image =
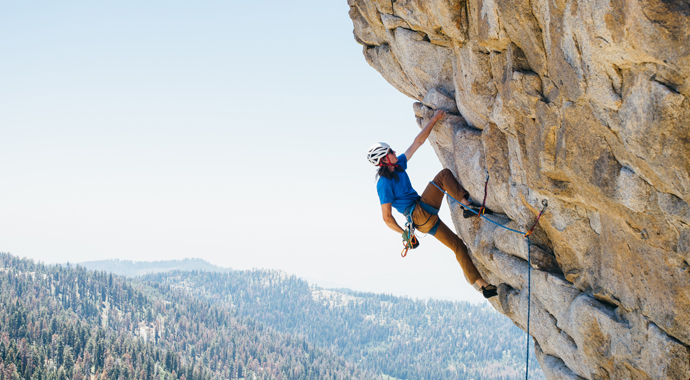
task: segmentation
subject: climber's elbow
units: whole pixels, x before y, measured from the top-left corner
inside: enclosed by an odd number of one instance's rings
[[[394,218],[392,214],[392,204],[390,203],[386,203],[381,205],[383,221],[388,225],[390,221],[394,221]]]

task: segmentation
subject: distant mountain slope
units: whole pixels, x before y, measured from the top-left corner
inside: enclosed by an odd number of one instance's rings
[[[267,270],[237,271],[217,267],[198,259],[187,259],[179,261],[139,262],[113,260],[85,263],[90,268],[141,277],[127,283],[160,293],[162,289],[175,293],[177,298],[190,297],[231,313],[241,320],[245,318],[262,331],[304,339],[304,343],[327,352],[351,366],[356,363],[361,373],[380,374],[396,379],[518,379],[524,377],[525,354],[525,334],[509,320],[488,307],[462,302],[434,301],[418,301],[403,297],[356,292],[346,289],[323,289],[284,272]],[[530,361],[530,379],[543,379],[543,374],[536,361]],[[193,312],[180,314],[192,322],[199,317]]]
[[[182,260],[150,261],[137,261],[113,259],[112,260],[90,261],[77,264],[91,270],[104,271],[128,277],[136,277],[151,273],[156,273],[172,271],[176,270],[185,271],[201,270],[202,271],[228,273],[233,269],[220,267],[198,258],[186,258]]]
[[[206,298],[214,304],[228,304],[240,315],[257,321],[279,332],[306,336],[308,342],[325,348],[376,373],[381,373],[401,379],[518,379],[524,377],[526,335],[510,321],[490,307],[463,302],[435,301],[422,301],[387,295],[355,292],[345,289],[329,290],[309,285],[306,281],[279,271],[255,270],[251,271],[235,271],[227,274],[204,272],[172,272],[147,275],[142,278],[187,291],[201,299]],[[536,361],[530,361],[530,380],[543,379],[543,374]]]
[[[0,380],[87,380],[123,379],[154,380],[287,379],[384,379],[306,341],[303,337],[276,332],[249,318],[241,316],[225,304],[190,295],[187,291],[167,285],[125,278],[100,271],[89,271],[79,266],[49,266],[0,252]]]

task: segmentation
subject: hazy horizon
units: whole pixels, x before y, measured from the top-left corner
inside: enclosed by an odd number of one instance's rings
[[[367,290],[355,289],[342,283],[338,283],[328,279],[303,276],[280,269],[276,268],[263,268],[255,267],[251,268],[237,269],[232,267],[217,265],[202,258],[198,257],[186,257],[181,259],[159,260],[137,260],[133,259],[107,258],[103,259],[74,262],[55,262],[51,263],[43,261],[40,261],[47,265],[79,265],[84,266],[85,263],[99,263],[111,261],[130,262],[134,264],[147,263],[182,262],[186,260],[199,260],[212,266],[222,269],[237,271],[270,270],[280,271],[288,274],[293,275],[306,281],[311,285],[315,285],[322,288],[331,289],[347,289],[378,294],[391,294],[395,296],[408,297],[421,300],[435,298],[431,296],[425,297],[417,297],[407,294],[398,294],[387,292],[378,292]],[[466,300],[449,300],[452,301],[468,301]],[[163,270],[155,273],[166,272]],[[145,272],[148,273],[153,273],[155,272]],[[475,303],[475,301],[469,301]]]
[[[0,7],[0,45],[5,57],[0,63],[0,101],[4,105],[0,115],[0,177],[0,251],[49,263],[110,259],[161,260],[197,256],[215,265],[244,269],[255,268],[280,269],[298,276],[336,283],[355,290],[437,299],[486,301],[467,283],[453,253],[430,236],[421,240],[421,246],[401,259],[402,240],[383,223],[374,180],[375,168],[366,161],[365,152],[374,141],[385,141],[401,152],[418,133],[411,100],[397,91],[369,66],[354,38],[346,0],[336,2],[246,3],[211,1],[199,4],[176,2],[60,3],[3,3]],[[429,144],[418,150],[408,169],[414,187],[419,193],[442,167]],[[440,216],[451,225],[445,203]]]

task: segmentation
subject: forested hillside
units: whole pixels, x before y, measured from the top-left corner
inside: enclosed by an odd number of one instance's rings
[[[374,371],[403,379],[515,379],[524,377],[525,353],[525,334],[509,320],[488,306],[484,307],[465,302],[427,301],[343,290],[327,290],[311,286],[305,281],[278,271],[237,271],[227,274],[203,272],[176,272],[144,276],[146,279],[182,289],[218,304],[229,304],[241,315],[254,319],[277,331],[307,336],[308,341],[322,347],[330,348],[333,352]],[[530,361],[530,379],[541,379],[543,375],[536,361]]]
[[[509,321],[489,308],[467,303],[436,301],[417,301],[406,298],[312,287],[305,281],[278,271],[233,271],[227,274],[197,271],[161,273],[130,279],[100,271],[91,271],[79,266],[49,266],[0,252],[0,379],[69,380],[94,379],[185,380],[239,379],[518,379],[524,376],[524,334]],[[538,368],[529,378],[543,378]]]
[[[103,272],[88,271],[81,267],[47,266],[0,252],[0,380],[32,379],[36,380],[129,379],[147,380],[158,379],[206,380],[247,378],[266,379],[376,379],[380,378],[307,341],[304,337],[278,333],[251,319],[240,317],[236,311],[222,304],[191,296],[183,289],[162,284],[137,282]]]
[[[141,261],[123,260],[116,259],[82,262],[78,265],[90,270],[104,271],[119,275],[130,277],[134,277],[152,273],[159,273],[177,270],[184,271],[200,270],[212,272],[231,272],[232,270],[228,268],[219,267],[199,258],[186,258],[182,260]]]

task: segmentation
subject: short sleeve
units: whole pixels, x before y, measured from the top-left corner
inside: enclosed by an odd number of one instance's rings
[[[392,183],[389,179],[381,177],[377,183],[377,190],[380,201],[380,204],[392,203],[395,199]]]
[[[404,153],[397,157],[398,159],[397,165],[398,165],[404,170],[408,169],[407,168],[407,158]]]

